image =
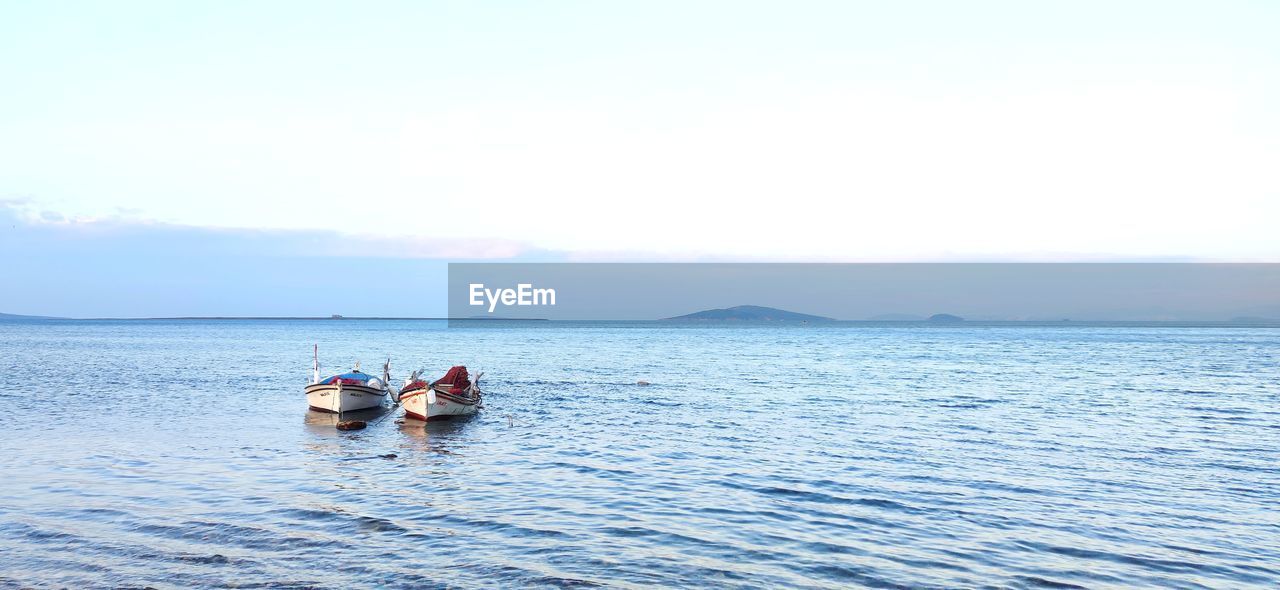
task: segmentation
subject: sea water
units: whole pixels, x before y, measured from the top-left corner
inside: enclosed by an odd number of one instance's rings
[[[366,321],[0,321],[0,587],[525,587],[529,586],[692,587],[1280,587],[1280,329],[1218,326],[832,324],[783,326],[614,323]],[[420,366],[436,377],[456,363],[483,372],[484,410],[472,419],[447,423],[404,422],[399,411],[361,415],[371,423],[364,431],[338,432],[333,416],[308,412],[303,394],[315,343],[326,374],[347,370],[357,360],[372,373],[390,356],[395,383]]]

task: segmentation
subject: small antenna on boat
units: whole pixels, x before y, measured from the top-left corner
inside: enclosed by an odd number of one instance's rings
[[[320,379],[320,375],[318,361],[318,344],[313,344],[313,376],[312,383],[314,384],[319,383]]]

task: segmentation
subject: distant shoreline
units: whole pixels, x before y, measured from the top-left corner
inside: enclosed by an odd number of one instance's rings
[[[416,321],[550,321],[545,318],[499,318],[471,317],[461,318],[439,317],[395,317],[361,316],[353,317],[345,316],[336,318],[319,316],[182,316],[178,317],[130,318],[86,318],[98,320],[215,320],[223,321],[250,320],[275,320],[308,321],[319,320],[336,322],[351,320],[363,321],[376,320]]]
[[[479,317],[460,318],[438,317],[385,317],[373,316],[351,317],[346,316],[338,318],[322,316],[188,316],[166,317],[96,317],[82,318],[60,317],[41,317],[28,316],[24,317],[0,317],[0,321],[6,320],[21,321],[253,321],[274,320],[297,321],[333,321],[337,322],[352,320],[360,321],[379,320],[412,321],[550,321],[545,318],[487,318]]]

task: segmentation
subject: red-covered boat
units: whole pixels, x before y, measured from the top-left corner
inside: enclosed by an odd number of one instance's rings
[[[429,421],[442,420],[458,416],[473,415],[481,406],[482,395],[478,382],[483,373],[476,374],[474,382],[470,377],[465,366],[454,366],[440,379],[429,383],[419,378],[419,373],[415,371],[400,390],[399,401],[404,406],[407,418]]]

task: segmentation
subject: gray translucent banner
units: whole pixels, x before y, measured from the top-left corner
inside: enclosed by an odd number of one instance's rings
[[[657,320],[694,314],[683,321],[818,321],[833,320],[938,321],[1121,321],[1262,322],[1280,320],[1280,264],[1191,264],[1169,263],[1103,264],[820,264],[710,263],[456,263],[449,265],[448,302],[449,318],[581,320]]]

